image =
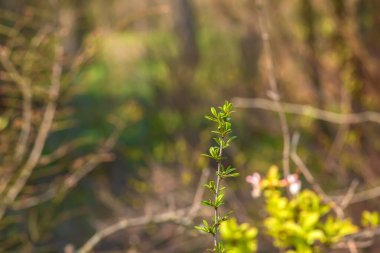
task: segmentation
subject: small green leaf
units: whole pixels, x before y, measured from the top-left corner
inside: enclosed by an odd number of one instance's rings
[[[229,145],[233,140],[237,138],[236,136],[233,136],[229,138],[226,143]]]
[[[214,204],[216,208],[217,207],[218,207],[224,204],[223,202],[224,194],[222,193],[218,195],[216,199]]]
[[[206,119],[214,122],[218,122],[218,120],[217,119],[210,116],[205,115],[207,116],[205,116]]]
[[[203,232],[207,232],[204,227],[200,226],[195,226],[195,230],[196,229]]]
[[[213,107],[211,107],[211,112],[216,118],[217,116],[217,112],[215,108]]]
[[[215,182],[213,181],[209,181],[208,184],[203,185],[210,190],[210,191],[215,192]]]
[[[206,206],[210,206],[215,208],[215,205],[213,201],[210,200],[206,201],[208,200],[203,200],[201,203]]]
[[[233,177],[237,177],[241,174],[237,173],[231,173],[223,176],[224,178]]]

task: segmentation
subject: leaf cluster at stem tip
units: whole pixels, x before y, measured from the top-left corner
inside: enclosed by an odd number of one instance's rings
[[[230,135],[232,131],[231,125],[232,103],[226,101],[223,106],[217,108],[211,107],[211,114],[204,117],[216,124],[215,129],[211,132],[217,136],[212,139],[215,141],[216,145],[209,148],[209,153],[203,155],[217,162],[217,167],[215,175],[217,180],[212,180],[203,186],[210,190],[210,191],[214,198],[212,199],[202,201],[203,205],[211,207],[216,211],[211,224],[208,221],[204,220],[202,226],[196,226],[195,228],[203,232],[211,234],[214,238],[214,247],[211,251],[218,253],[227,252],[222,242],[218,240],[218,229],[221,223],[222,222],[230,219],[231,211],[224,215],[220,215],[218,212],[218,208],[224,204],[224,196],[223,192],[227,187],[221,187],[221,181],[226,178],[235,177],[240,176],[236,171],[236,169],[229,165],[227,166],[223,165],[222,160],[224,160],[223,153],[224,149],[228,148],[232,142],[236,137]]]

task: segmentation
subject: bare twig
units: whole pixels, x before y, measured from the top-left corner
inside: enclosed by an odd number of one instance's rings
[[[3,66],[10,76],[12,80],[16,83],[20,90],[22,95],[22,122],[21,131],[18,138],[14,155],[15,163],[11,165],[10,171],[2,176],[0,187],[0,194],[3,194],[8,186],[11,179],[11,175],[15,168],[21,160],[21,158],[24,153],[26,148],[26,144],[31,130],[32,114],[32,107],[31,103],[32,95],[29,81],[21,76],[13,64],[9,59],[9,54],[7,49],[2,48],[0,54],[0,60]]]
[[[40,160],[39,161],[39,165],[45,166],[55,161],[64,157],[71,152],[77,148],[82,144],[81,141],[81,139],[78,139],[71,142],[63,144],[56,149],[55,151],[50,154],[41,156]]]
[[[355,191],[358,186],[358,181],[354,180],[351,184],[347,192],[344,196],[336,197],[332,197],[327,194],[315,180],[313,176],[310,171],[296,152],[296,150],[299,138],[299,134],[297,132],[292,139],[292,146],[291,157],[293,161],[298,167],[307,180],[315,191],[321,196],[325,202],[331,204],[333,209],[339,217],[344,217],[344,209],[349,205],[360,202],[368,200],[373,199],[380,196],[380,186],[372,189],[360,192],[355,194]],[[379,231],[380,234],[380,228]]]
[[[351,0],[349,1],[345,1],[345,13],[347,14],[342,17],[337,13],[339,12],[334,11],[334,5],[330,1],[326,1],[327,6],[326,10],[328,15],[333,18],[335,25],[340,28],[337,30],[338,34],[342,36],[346,45],[349,49],[353,56],[358,59],[361,66],[361,71],[364,71],[366,76],[370,76],[369,77],[372,83],[379,78],[379,71],[378,71],[380,63],[378,57],[371,53],[361,38],[360,26],[358,25],[357,18],[358,7],[357,0]]]
[[[18,140],[16,146],[14,156],[16,165],[13,165],[16,167],[21,160],[26,150],[27,142],[31,131],[32,117],[32,94],[30,80],[22,76],[18,71],[16,67],[9,58],[9,49],[2,47],[0,54],[0,60],[4,68],[8,73],[10,77],[17,85],[22,95],[22,125]]]
[[[325,160],[325,166],[328,170],[339,169],[340,175],[342,176],[346,176],[346,172],[339,166],[335,165],[340,161],[337,159],[338,155],[342,150],[344,146],[346,137],[350,129],[350,124],[346,123],[347,124],[340,124],[336,135]],[[351,94],[345,89],[345,85],[342,84],[341,91],[341,112],[346,114],[351,112]]]
[[[358,113],[337,113],[320,109],[309,105],[296,104],[292,103],[282,103],[283,108],[286,113],[306,116],[312,118],[321,120],[337,124],[356,124],[370,122],[380,124],[380,113],[371,111],[367,111]],[[232,101],[237,108],[248,108],[261,109],[271,111],[277,111],[275,104],[273,101],[267,99],[257,98],[253,99],[249,98],[242,98],[236,97]]]
[[[353,204],[369,200],[374,199],[380,197],[380,186],[378,186],[371,189],[362,191],[355,194],[354,194],[349,202],[350,205]]]
[[[197,189],[193,199],[193,204],[189,211],[188,216],[189,218],[193,218],[197,211],[200,209],[201,205],[201,201],[203,197],[205,189],[204,185],[206,184],[208,178],[210,173],[210,169],[208,168],[204,169],[203,168],[202,172]]]
[[[166,4],[161,4],[155,6],[144,9],[139,11],[135,11],[132,15],[126,15],[126,18],[122,19],[116,26],[118,29],[122,30],[126,29],[127,26],[134,22],[150,16],[153,16],[161,14],[165,14],[170,12],[170,5]]]
[[[376,227],[378,228],[370,229],[365,229],[353,234],[347,235],[344,239],[337,243],[332,247],[335,249],[342,249],[347,248],[352,251],[350,252],[356,252],[351,250],[354,250],[360,248],[366,248],[372,245],[373,243],[374,237],[380,234],[380,227]]]
[[[43,115],[41,124],[37,133],[32,150],[27,160],[21,169],[20,173],[15,182],[10,188],[7,193],[5,197],[5,202],[0,208],[0,218],[2,218],[4,214],[6,207],[12,204],[25,185],[36,165],[37,165],[47,138],[50,131],[51,127],[54,117],[56,109],[56,100],[57,100],[60,88],[60,80],[62,69],[62,65],[63,47],[59,44],[57,44],[55,52],[55,60],[52,68],[51,81],[51,85],[49,89],[49,100]]]
[[[353,180],[347,192],[343,198],[340,202],[340,205],[343,209],[347,207],[350,203],[352,199],[355,195],[355,191],[357,188],[359,184],[358,180],[354,179],[356,180]]]
[[[153,215],[151,214],[140,217],[134,218],[125,218],[95,233],[77,252],[80,253],[87,253],[91,252],[96,245],[103,239],[119,231],[130,227],[143,226],[152,223],[158,224],[172,221],[173,222],[178,222],[179,224],[188,225],[190,220],[194,218],[195,214],[199,209],[200,207],[199,203],[204,191],[203,186],[206,181],[208,177],[209,171],[208,169],[204,169],[203,171],[191,206],[184,208],[175,210],[171,210],[158,214]]]
[[[347,246],[350,252],[351,253],[358,253],[358,250],[356,244],[351,240],[347,242]]]
[[[178,220],[182,218],[188,212],[188,208],[185,208],[174,211],[170,211],[155,215],[151,216],[146,216],[128,219],[126,218],[121,220],[116,223],[109,226],[95,233],[77,252],[80,253],[88,253],[103,239],[121,230],[131,227],[142,226],[151,223],[159,224]]]
[[[105,144],[100,146],[97,152],[89,157],[89,158],[82,166],[66,177],[62,184],[53,184],[47,191],[42,194],[24,199],[15,202],[11,205],[12,209],[17,210],[28,208],[43,203],[68,192],[71,189],[82,179],[90,172],[96,168],[100,164],[108,161],[112,158],[110,154],[111,151],[123,130],[125,126],[124,124],[120,124],[113,133],[109,136],[105,142]],[[77,160],[72,163],[73,167]]]
[[[311,173],[310,171],[299,156],[298,157],[297,150],[298,142],[300,137],[299,133],[295,133],[292,138],[292,142],[291,157],[293,161],[297,166],[305,178],[315,191],[319,194],[324,198],[328,198],[328,196],[325,192],[316,181],[314,177]]]
[[[34,52],[44,41],[48,36],[54,29],[54,26],[48,24],[38,31],[36,35],[31,39],[30,45],[27,50],[25,54],[24,59],[25,59],[23,63],[22,68],[24,72],[28,73],[33,65],[34,61],[32,55],[33,57]]]
[[[343,197],[342,201],[340,201],[339,206],[341,209],[343,214],[344,216],[344,214],[343,210],[347,207],[354,194],[355,191],[358,186],[359,183],[358,180],[354,180],[351,184],[344,197]],[[358,248],[354,240],[350,239],[349,239],[346,244],[348,249],[349,249],[350,253],[358,253]]]
[[[291,157],[293,161],[304,176],[305,178],[314,190],[316,192],[321,196],[323,200],[331,206],[335,212],[339,217],[343,217],[344,215],[343,209],[338,205],[336,203],[322,188],[316,181],[314,177],[308,168],[301,159],[296,152],[299,139],[300,136],[299,133],[295,133],[292,138],[292,146]]]
[[[264,5],[262,0],[257,0],[258,10],[258,20],[260,28],[264,49],[264,53],[266,57],[266,61],[267,75],[269,80],[269,84],[270,88],[268,93],[269,97],[273,100],[275,111],[279,114],[280,123],[283,139],[283,172],[285,177],[287,177],[289,173],[289,166],[290,144],[290,138],[289,129],[283,107],[280,101],[280,96],[278,91],[278,87],[276,77],[274,65],[273,56],[270,43],[270,36],[268,32],[264,17],[266,17],[267,13]]]

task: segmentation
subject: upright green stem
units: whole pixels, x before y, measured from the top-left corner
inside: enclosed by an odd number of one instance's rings
[[[222,142],[223,144],[222,140],[220,143],[219,150],[219,159],[217,167],[217,176],[215,192],[215,202],[217,201],[219,193],[219,188],[221,179],[220,174],[222,163],[222,155],[223,147]],[[217,225],[214,237],[214,244],[215,248],[217,248],[218,242],[218,226]],[[218,206],[215,206],[214,219],[214,223],[217,224],[218,222]]]
[[[232,112],[232,105],[230,102],[226,101],[223,106],[218,107],[219,110],[211,106],[211,115],[206,115],[206,119],[216,123],[218,125],[215,131],[210,131],[218,136],[213,138],[218,145],[219,146],[210,146],[208,154],[202,154],[205,156],[212,159],[217,163],[216,180],[210,180],[207,184],[203,185],[208,188],[213,196],[215,200],[203,200],[202,204],[214,208],[214,216],[212,224],[203,219],[203,226],[194,226],[197,230],[211,234],[213,236],[214,246],[213,253],[223,253],[227,252],[221,240],[219,240],[219,229],[220,223],[229,219],[231,214],[221,215],[219,213],[219,207],[224,204],[223,199],[225,195],[221,192],[225,189],[220,187],[222,179],[231,177],[235,177],[239,175],[236,171],[236,169],[231,166],[224,167],[222,160],[223,149],[225,149],[230,146],[231,141],[235,138],[235,136],[229,137],[231,130],[230,116]]]

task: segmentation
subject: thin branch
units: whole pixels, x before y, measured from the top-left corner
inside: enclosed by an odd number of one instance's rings
[[[95,154],[91,155],[87,162],[85,162],[82,166],[66,177],[64,181],[60,184],[54,184],[47,190],[42,194],[17,201],[12,204],[11,207],[14,210],[19,210],[32,207],[48,201],[58,196],[65,194],[76,185],[82,179],[89,173],[95,169],[101,163],[109,161],[113,157],[110,153],[114,147],[122,132],[125,126],[124,124],[120,124],[112,134],[106,140],[104,145],[100,146],[98,150]],[[78,161],[76,160],[72,163],[74,167],[74,164]]]
[[[346,177],[347,173],[339,166],[336,165],[340,162],[337,158],[343,149],[345,142],[346,137],[349,132],[350,128],[350,124],[340,124],[332,144],[328,152],[327,156],[325,160],[325,166],[327,170],[333,170],[336,168],[337,173],[339,169],[339,171],[341,176]],[[352,109],[351,106],[351,96],[350,92],[345,89],[345,85],[341,84],[341,112],[344,113],[350,113]]]
[[[127,228],[146,225],[150,223],[158,224],[172,221],[177,223],[182,224],[188,225],[189,221],[194,218],[194,214],[198,211],[200,207],[199,203],[202,196],[204,192],[203,185],[207,180],[209,173],[209,169],[204,169],[201,176],[193,201],[192,205],[188,207],[180,209],[167,211],[160,214],[150,215],[146,215],[141,217],[133,218],[128,219],[128,218],[123,219],[97,232],[79,249],[78,249],[77,253],[87,253],[91,252],[96,245],[103,239],[119,231]]]
[[[22,67],[24,71],[24,72],[29,73],[31,68],[35,62],[33,60],[33,54],[44,41],[50,33],[54,30],[54,28],[51,24],[45,26],[37,32],[37,33],[31,40],[30,45],[27,50],[24,56],[24,61]]]
[[[353,180],[350,186],[342,200],[343,201],[340,201],[339,205],[342,211],[347,207],[355,192],[355,191],[359,184],[358,180]],[[349,249],[350,253],[358,253],[358,248],[354,240],[350,239],[349,239],[346,244],[348,249]]]
[[[205,189],[204,185],[206,184],[210,173],[210,169],[208,168],[204,169],[203,168],[202,172],[196,192],[193,199],[193,204],[190,210],[189,211],[188,216],[189,218],[193,218],[196,213],[200,208],[201,207],[201,203],[204,193]]]
[[[359,64],[361,65],[361,71],[364,71],[366,77],[368,75],[372,82],[375,82],[372,80],[378,80],[379,76],[379,61],[375,54],[372,54],[365,44],[361,38],[360,26],[359,26],[356,18],[357,16],[358,7],[357,0],[349,0],[345,6],[345,14],[343,19],[334,9],[334,5],[330,1],[326,1],[327,6],[326,7],[327,15],[331,17],[335,24],[339,28],[337,31],[343,38],[352,55],[359,60]]]
[[[150,223],[160,224],[161,223],[165,223],[171,221],[175,221],[181,219],[188,212],[188,208],[185,208],[174,211],[170,211],[159,214],[152,216],[146,216],[128,219],[126,218],[121,220],[116,223],[109,226],[95,233],[77,252],[80,253],[88,253],[103,239],[121,230],[131,227],[141,226],[146,225]]]
[[[372,245],[373,245],[373,243],[374,237],[380,234],[380,227],[375,227],[377,228],[369,229],[365,229],[353,234],[351,234],[347,236],[342,240],[336,244],[335,244],[333,248],[336,249],[342,249],[350,247],[352,247],[352,244],[354,244],[356,249],[359,248],[366,248]],[[351,246],[347,245],[351,243]]]
[[[359,184],[359,181],[355,179],[356,180],[353,180],[347,192],[340,202],[340,205],[343,209],[347,207],[350,203],[355,195],[355,191],[357,188]]]
[[[153,16],[161,14],[166,14],[170,12],[171,11],[170,6],[169,4],[160,4],[155,6],[147,8],[142,10],[136,11],[134,13],[124,16],[127,18],[122,19],[116,26],[117,29],[122,30],[126,29],[128,25],[129,25],[134,22],[150,16]]]
[[[11,205],[17,197],[25,185],[36,165],[37,165],[47,138],[50,131],[55,114],[56,108],[56,101],[58,97],[59,92],[61,83],[60,82],[62,67],[63,47],[59,44],[57,44],[55,52],[55,58],[53,66],[52,66],[51,83],[48,94],[49,94],[49,100],[43,115],[41,124],[38,131],[32,150],[27,160],[24,165],[21,169],[20,173],[14,183],[10,188],[5,197],[5,205],[0,206],[0,219],[4,216],[5,210],[7,206]]]
[[[328,198],[328,196],[325,192],[316,181],[314,177],[297,153],[297,149],[299,138],[300,137],[299,133],[295,133],[292,138],[292,142],[291,157],[293,161],[304,176],[305,178],[315,191],[324,198]]]
[[[292,148],[291,157],[294,162],[298,167],[307,180],[315,191],[321,196],[325,202],[332,204],[332,207],[336,213],[339,217],[343,217],[344,215],[343,209],[352,204],[376,198],[380,196],[380,186],[369,190],[364,191],[354,194],[355,191],[358,185],[358,181],[356,180],[353,181],[347,192],[344,196],[336,197],[331,197],[325,193],[325,192],[321,187],[315,180],[310,171],[296,152],[296,148],[298,143],[299,138],[299,134],[296,133],[292,139]],[[334,201],[334,200],[342,199],[339,201]],[[339,202],[339,204],[336,203]],[[380,234],[380,228],[379,231]]]
[[[351,240],[347,242],[347,246],[350,252],[351,253],[358,253],[358,250],[356,244]]]
[[[16,165],[12,166],[16,167],[23,157],[25,153],[29,136],[31,131],[32,119],[32,92],[31,87],[30,80],[22,76],[18,71],[15,65],[11,62],[10,57],[9,49],[2,47],[0,53],[0,60],[4,68],[8,73],[10,78],[15,82],[19,89],[22,95],[22,125],[18,140],[16,145],[15,150],[14,156]]]
[[[206,168],[202,170],[202,172],[196,191],[194,196],[192,205],[186,217],[189,222],[197,215],[197,213],[201,207],[201,201],[203,197],[205,190],[204,184],[205,185],[206,184],[210,174],[210,168]],[[177,228],[176,234],[181,234],[185,231],[185,227],[183,226]]]
[[[373,199],[380,197],[380,186],[378,186],[371,189],[362,191],[355,194],[354,194],[349,202],[349,205],[365,201]]]
[[[292,146],[291,157],[293,161],[304,176],[305,178],[314,190],[316,192],[321,196],[324,201],[325,202],[332,206],[332,207],[335,212],[339,217],[343,217],[344,215],[343,209],[328,195],[316,181],[314,177],[308,168],[301,159],[296,152],[299,139],[300,136],[299,133],[295,133],[292,138]]]
[[[273,101],[275,109],[279,116],[281,129],[283,138],[283,173],[286,178],[289,174],[289,166],[290,144],[290,138],[289,129],[283,107],[282,103],[280,101],[280,96],[278,91],[278,87],[276,77],[273,56],[270,43],[270,36],[267,30],[264,17],[268,16],[265,7],[262,0],[257,0],[258,10],[258,20],[262,39],[264,48],[264,53],[266,57],[266,63],[267,75],[269,80],[269,84],[270,88],[268,94]]]
[[[356,124],[370,122],[380,124],[380,113],[371,111],[367,111],[358,113],[337,113],[320,109],[312,106],[308,105],[289,103],[282,103],[283,108],[286,113],[306,116],[312,118],[321,120],[337,124]],[[250,99],[252,98],[241,98],[237,97],[232,100],[236,108],[249,108],[267,110],[276,112],[277,110],[274,102],[270,100],[266,99],[258,98]]]
[[[64,157],[68,154],[74,150],[82,144],[80,139],[78,139],[71,142],[63,144],[50,154],[41,156],[40,160],[39,161],[39,165],[45,166]]]

